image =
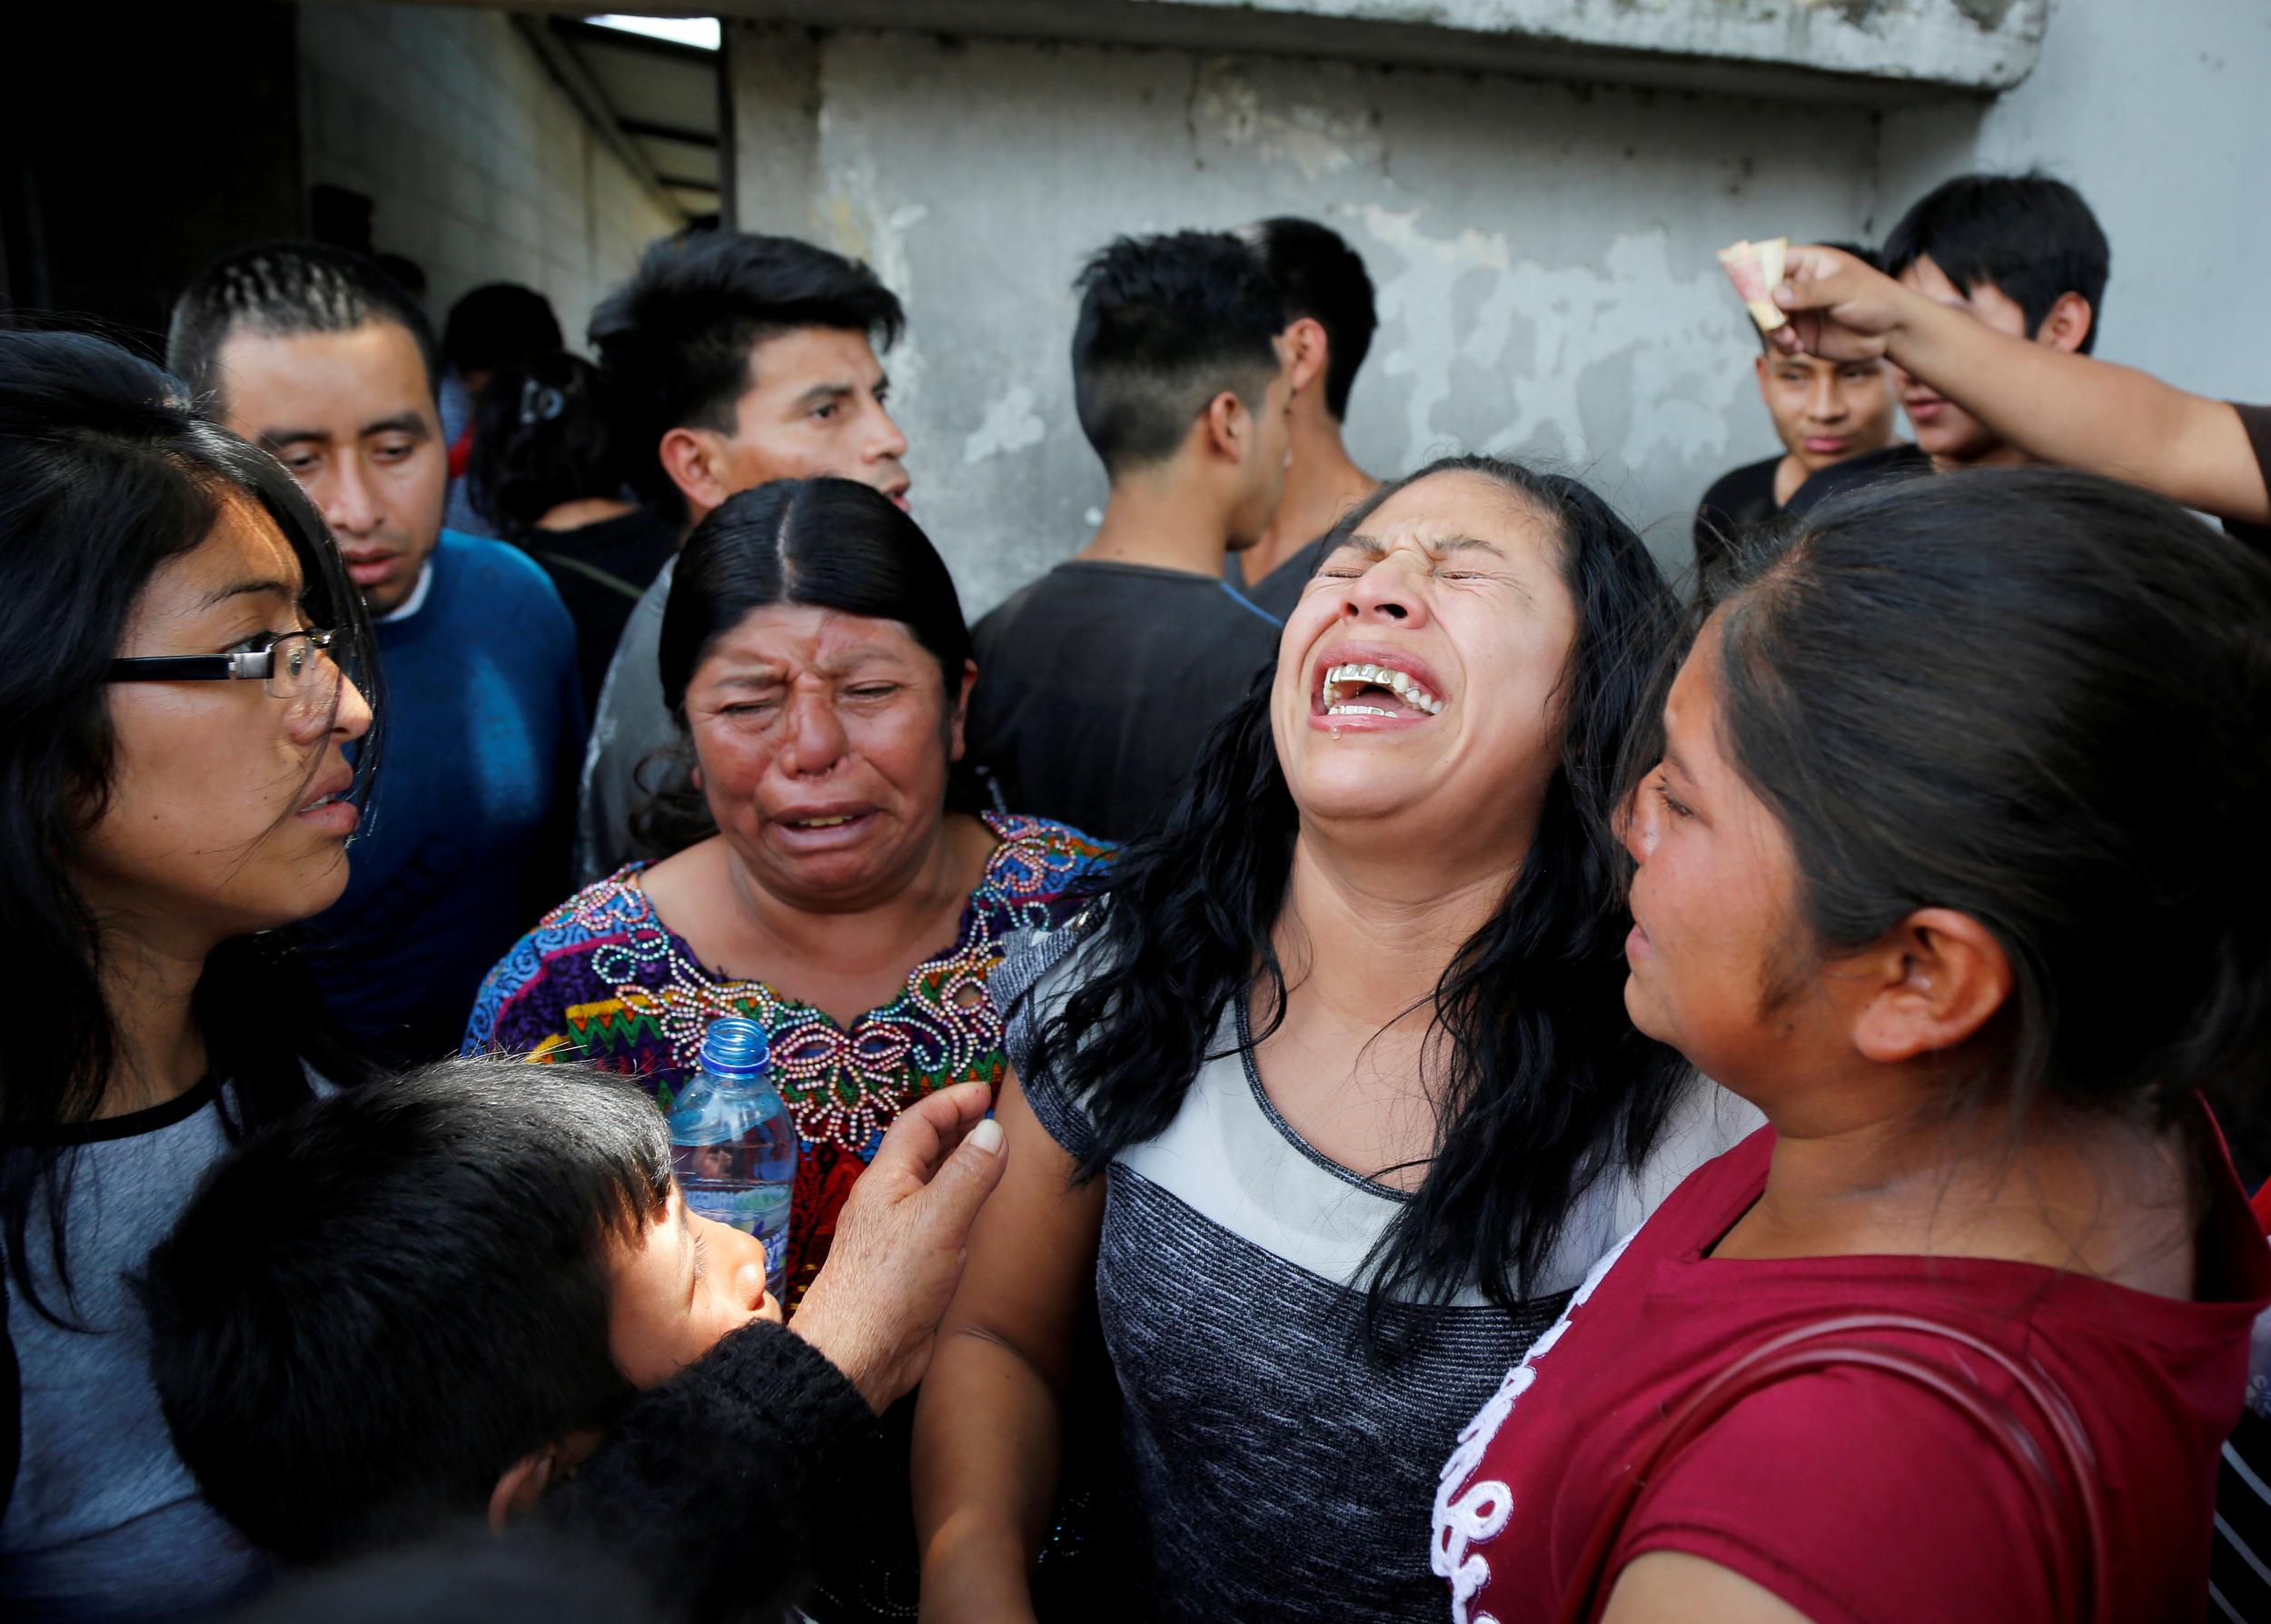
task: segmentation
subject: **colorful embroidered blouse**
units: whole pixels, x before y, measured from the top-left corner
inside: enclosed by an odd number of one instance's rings
[[[633,864],[570,897],[522,938],[484,979],[464,1039],[467,1053],[497,1048],[544,1062],[580,1058],[642,1081],[666,1111],[677,1086],[694,1071],[700,1039],[711,1020],[732,1014],[759,1021],[771,1043],[772,1079],[797,1122],[802,1147],[792,1204],[787,1293],[792,1306],[825,1260],[843,1200],[901,1107],[932,1091],[970,1080],[997,1086],[1006,1068],[1000,1018],[986,983],[1013,932],[1056,923],[1071,909],[1070,887],[1109,860],[1113,848],[1066,826],[1037,818],[986,814],[983,820],[999,841],[964,912],[956,941],[914,967],[900,995],[841,1028],[829,1016],[758,981],[722,980],[699,963],[688,944],[657,917]]]

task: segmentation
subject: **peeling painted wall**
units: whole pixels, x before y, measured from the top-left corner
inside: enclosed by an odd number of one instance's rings
[[[1972,167],[2015,171],[2039,164],[2077,186],[2098,215],[2114,251],[2097,354],[2148,370],[2192,390],[2226,398],[2271,401],[2271,183],[2265,171],[2271,143],[2271,3],[2256,0],[2054,0],[2038,69],[2024,84],[1986,106],[1954,104],[1900,113],[1884,118],[1879,163],[1883,225],[1943,177]]]
[[[1068,352],[1075,306],[1068,286],[1085,255],[1114,235],[1298,212],[1330,223],[1366,258],[1383,325],[1353,396],[1348,438],[1361,461],[1389,474],[1455,449],[1546,457],[1587,476],[1642,528],[1669,566],[1684,566],[1693,503],[1711,477],[1774,446],[1750,377],[1755,342],[1716,264],[1714,250],[1742,234],[1850,235],[1871,205],[1877,124],[1866,112],[1442,73],[1076,45],[955,45],[923,36],[845,34],[820,41],[818,235],[869,261],[907,303],[910,332],[888,361],[908,437],[917,513],[949,559],[972,617],[1083,543],[1106,486],[1072,413]]]

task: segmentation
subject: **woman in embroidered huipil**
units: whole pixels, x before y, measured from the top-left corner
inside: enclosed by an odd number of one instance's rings
[[[907,1103],[950,1084],[1002,1076],[1001,1023],[986,982],[1012,931],[1056,920],[1109,849],[1073,829],[1040,819],[964,811],[951,784],[976,667],[951,577],[920,529],[885,496],[858,482],[822,479],[773,483],[733,497],[699,525],[679,560],[660,639],[664,690],[690,752],[650,813],[649,842],[667,848],[675,830],[717,829],[658,863],[631,863],[547,915],[488,975],[471,1020],[466,1049],[504,1048],[540,1060],[585,1059],[647,1080],[663,1107],[688,1075],[709,1023],[729,1014],[758,1020],[770,1038],[773,1076],[803,1142],[791,1215],[787,1296],[791,1309],[826,1257],[842,1201],[897,1114]]]

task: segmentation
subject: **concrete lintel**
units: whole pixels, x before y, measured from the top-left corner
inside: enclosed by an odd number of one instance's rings
[[[2017,84],[2035,65],[2050,0],[650,0],[639,9],[658,14],[707,14],[823,29],[898,31],[1317,57],[1807,98],[1834,98],[1889,107],[1951,94],[1988,96]],[[574,0],[534,0],[535,5],[570,9]]]

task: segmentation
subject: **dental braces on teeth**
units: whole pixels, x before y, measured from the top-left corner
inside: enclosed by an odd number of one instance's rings
[[[1334,716],[1372,715],[1392,717],[1400,713],[1379,707],[1344,701],[1340,691],[1344,684],[1357,687],[1368,685],[1388,688],[1411,709],[1430,715],[1441,714],[1445,705],[1406,673],[1391,668],[1372,664],[1351,663],[1330,667],[1324,673],[1321,697],[1325,714]]]

